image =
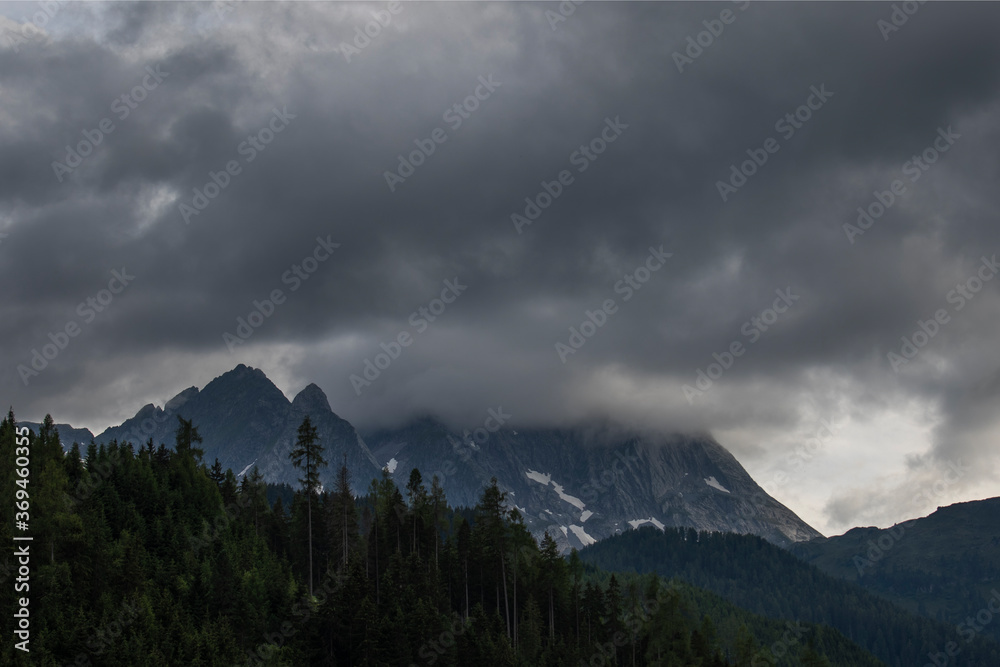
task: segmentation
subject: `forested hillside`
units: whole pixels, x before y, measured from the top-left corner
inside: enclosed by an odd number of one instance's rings
[[[832,577],[801,561],[791,554],[755,536],[699,532],[689,529],[667,529],[641,528],[600,542],[579,552],[585,562],[607,570],[629,570],[641,573],[654,572],[666,577],[675,577],[694,585],[714,592],[737,605],[754,613],[777,619],[792,619],[832,626],[891,666],[906,667],[933,662],[931,657],[940,654],[940,660],[950,659],[944,651],[954,641],[962,665],[1000,665],[1000,646],[980,636],[966,638],[955,626],[919,617],[857,586]]]
[[[10,513],[17,488],[30,497],[30,589],[17,595],[30,595],[30,655],[4,641],[0,663],[30,665],[599,665],[875,665],[880,664],[830,629],[771,621],[751,615],[710,594],[656,577],[624,578],[583,566],[578,557],[562,558],[550,538],[537,545],[495,484],[485,490],[475,509],[454,512],[435,481],[428,487],[415,470],[403,494],[387,475],[356,500],[346,467],[340,469],[336,488],[320,493],[295,492],[289,508],[275,488],[273,508],[267,501],[268,489],[253,472],[238,482],[232,471],[202,463],[197,427],[180,419],[174,445],[114,443],[63,452],[50,418],[31,439],[28,484],[17,485],[13,468],[4,465],[2,484],[5,511]],[[14,609],[15,562],[8,550],[0,567],[3,609]],[[15,460],[15,422],[12,412],[0,425],[0,458]],[[11,545],[13,516],[4,517],[0,538]],[[302,447],[303,456],[319,466],[323,453]],[[302,464],[304,486],[310,486],[310,464]]]
[[[966,637],[971,632],[1000,640],[1000,625],[992,610],[1000,608],[1000,497],[942,507],[927,517],[904,522],[885,529],[870,527],[852,529],[843,535],[803,542],[790,548],[790,552],[833,576],[851,581],[912,611],[959,627],[959,633]]]

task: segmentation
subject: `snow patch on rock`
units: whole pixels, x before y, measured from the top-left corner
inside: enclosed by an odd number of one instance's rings
[[[237,478],[240,478],[244,476],[252,467],[255,463],[256,463],[257,459],[253,459],[255,460],[252,462],[244,468],[241,472],[237,474]]]
[[[547,486],[551,479],[551,475],[546,474],[534,471],[529,469],[525,474],[530,479]]]
[[[704,479],[705,483],[709,486],[724,492],[726,493],[730,493],[730,491],[722,486],[716,479],[714,476]]]
[[[586,533],[583,527],[574,524],[569,526],[569,527],[584,546],[588,546],[597,542],[594,538]],[[567,529],[563,528],[564,532]]]
[[[585,510],[585,505],[582,500],[564,493],[562,486],[553,482],[551,484],[561,499],[573,505],[581,510]]]

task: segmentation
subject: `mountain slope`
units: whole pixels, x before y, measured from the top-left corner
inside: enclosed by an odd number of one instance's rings
[[[794,545],[792,553],[834,576],[854,582],[915,612],[954,624],[961,635],[979,631],[1000,641],[1000,616],[992,610],[1000,611],[1000,497],[942,507],[927,517],[905,522],[887,529],[855,528],[842,535]]]
[[[511,494],[511,502],[525,514],[525,522],[537,537],[548,530],[564,550],[584,546],[642,523],[757,534],[781,546],[821,535],[762,490],[729,452],[709,437],[643,433],[604,423],[569,429],[525,428],[500,428],[489,434],[485,429],[461,434],[428,417],[398,429],[368,433],[365,438],[382,465],[394,461],[394,478],[402,486],[415,466],[427,480],[436,472],[448,497],[458,504],[475,504],[484,483],[496,476],[501,487]]]
[[[580,559],[603,569],[656,573],[666,577],[675,577],[718,594],[748,611],[770,617],[830,625],[888,664],[897,667],[908,667],[925,664],[936,655],[950,665],[944,652],[950,641],[959,645],[960,665],[1000,665],[1000,646],[979,636],[966,643],[953,626],[914,615],[855,585],[835,578],[798,559],[787,551],[753,536],[644,528],[604,540],[580,552]]]

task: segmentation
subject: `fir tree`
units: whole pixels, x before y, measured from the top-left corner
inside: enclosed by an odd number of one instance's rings
[[[317,430],[311,423],[308,414],[298,429],[296,446],[289,455],[294,466],[303,470],[303,476],[299,480],[307,496],[308,520],[308,535],[309,593],[313,595],[313,559],[311,506],[313,497],[320,486],[318,469],[327,463],[322,455],[323,447],[319,440]]]

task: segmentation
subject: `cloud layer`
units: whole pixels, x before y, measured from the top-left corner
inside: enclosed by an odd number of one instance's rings
[[[1000,247],[997,219],[999,46],[993,34],[1000,8],[989,4],[924,4],[894,31],[891,5],[860,3],[585,3],[565,17],[554,4],[70,3],[28,29],[41,4],[0,6],[0,296],[1,384],[19,416],[36,419],[44,414],[96,430],[244,362],[262,368],[288,395],[316,381],[339,414],[362,427],[395,422],[428,410],[456,422],[477,423],[486,408],[501,404],[522,423],[557,424],[597,415],[665,429],[710,429],[769,491],[826,533],[861,523],[889,524],[957,500],[996,495],[999,298],[988,267]],[[970,468],[951,483],[950,465],[957,461]]]

